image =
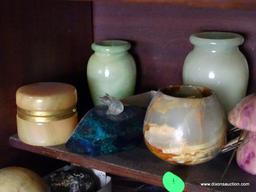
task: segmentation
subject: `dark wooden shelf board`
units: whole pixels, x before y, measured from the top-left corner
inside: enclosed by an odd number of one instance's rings
[[[209,8],[228,9],[255,9],[256,7],[256,1],[254,0],[246,0],[248,1],[240,0],[195,0],[197,1],[189,0],[120,0],[124,2],[143,3],[162,3],[174,5],[178,5],[196,7],[205,8]]]
[[[107,172],[112,174],[131,178],[135,180],[154,185],[162,186],[161,177],[166,171],[170,171],[181,177],[186,183],[186,191],[206,191],[219,190],[222,188],[213,188],[207,189],[200,186],[200,183],[225,182],[227,183],[238,182],[250,183],[250,187],[232,187],[233,191],[237,191],[233,189],[247,191],[255,191],[256,187],[256,178],[242,171],[236,164],[234,160],[231,165],[229,171],[228,171],[224,180],[220,181],[221,176],[228,161],[230,154],[225,155],[221,154],[210,162],[194,166],[178,166],[172,165],[157,158],[142,144],[142,145],[130,151],[122,152],[110,155],[91,157],[70,152],[63,145],[51,147],[39,147],[28,145],[20,141],[16,135],[9,138],[10,145],[16,148],[28,151],[75,164],[88,168],[93,168]],[[227,190],[229,187],[225,187]]]
[[[159,4],[163,4],[177,6],[185,6],[201,8],[207,8],[226,9],[245,9],[252,10],[256,9],[256,1],[254,0],[109,0],[106,2],[111,3],[117,2],[132,3],[142,3]],[[88,0],[67,0],[70,1],[81,2],[85,1],[87,2]],[[90,1],[95,2],[99,2],[103,0],[90,0]]]

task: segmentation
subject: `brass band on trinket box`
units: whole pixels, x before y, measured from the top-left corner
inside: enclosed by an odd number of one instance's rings
[[[17,108],[17,113],[18,117],[24,120],[26,120],[34,122],[48,122],[55,121],[68,118],[73,116],[76,112],[76,108],[75,106],[71,106],[73,107],[64,110],[52,111],[37,111],[25,110],[18,107]]]

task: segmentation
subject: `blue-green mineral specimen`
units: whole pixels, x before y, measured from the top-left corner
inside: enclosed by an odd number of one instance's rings
[[[125,106],[122,112],[114,115],[108,112],[109,107],[105,106],[96,106],[87,113],[81,120],[77,126],[73,134],[65,145],[72,152],[95,156],[96,155],[108,154],[112,153],[131,149],[142,141],[143,141],[143,123],[145,114],[145,110],[141,108],[133,106]]]

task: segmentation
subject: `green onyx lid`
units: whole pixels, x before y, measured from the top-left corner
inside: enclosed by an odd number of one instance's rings
[[[130,49],[131,45],[129,42],[121,40],[103,40],[105,41],[95,42],[93,43],[91,47],[95,52],[110,53],[117,53],[126,51]]]

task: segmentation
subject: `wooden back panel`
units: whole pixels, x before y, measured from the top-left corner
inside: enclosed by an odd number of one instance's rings
[[[172,84],[182,83],[182,68],[185,57],[192,47],[189,41],[190,34],[197,32],[210,30],[223,31],[228,31],[237,32],[245,36],[246,40],[241,49],[248,59],[250,70],[250,79],[249,92],[255,90],[256,86],[256,54],[254,53],[256,42],[256,11],[240,10],[204,9],[188,7],[174,6],[169,4],[145,3],[119,3],[121,2],[110,3],[99,1],[94,3],[93,9],[94,17],[94,36],[95,40],[110,39],[125,39],[133,42],[133,49],[131,50],[137,61],[139,72],[138,86],[139,90],[146,90],[160,88]]]
[[[61,81],[74,84],[78,88],[79,98],[79,110],[82,115],[91,105],[86,82],[86,70],[85,65],[91,53],[90,46],[94,36],[94,40],[111,39],[126,39],[133,43],[132,53],[137,61],[139,74],[138,79],[138,91],[160,88],[170,84],[181,83],[181,75],[183,62],[186,55],[192,48],[188,40],[190,34],[200,31],[211,30],[233,31],[241,33],[247,38],[242,50],[249,61],[250,73],[250,79],[249,92],[255,91],[256,85],[256,57],[254,53],[256,42],[256,12],[245,10],[231,10],[203,9],[152,3],[126,3],[114,2],[108,3],[103,1],[89,2],[49,1],[29,0],[24,1],[16,0],[2,0],[0,4],[0,62],[1,66],[0,79],[0,155],[0,165],[14,160],[18,153],[8,147],[8,137],[16,131],[16,123],[15,116],[16,112],[15,97],[16,89],[22,85],[38,81]]]
[[[0,152],[0,163],[6,163],[13,160],[17,154],[15,150],[8,148],[8,137],[16,132],[16,116],[15,93],[17,88],[22,85],[34,82],[43,81],[60,81],[70,83],[76,86],[78,90],[80,101],[80,107],[86,111],[85,104],[89,98],[87,91],[86,80],[86,70],[85,65],[91,52],[90,45],[92,41],[92,2],[86,2],[47,1],[29,0],[24,1],[16,0],[5,0],[0,2],[0,62],[1,66],[0,79]]]

